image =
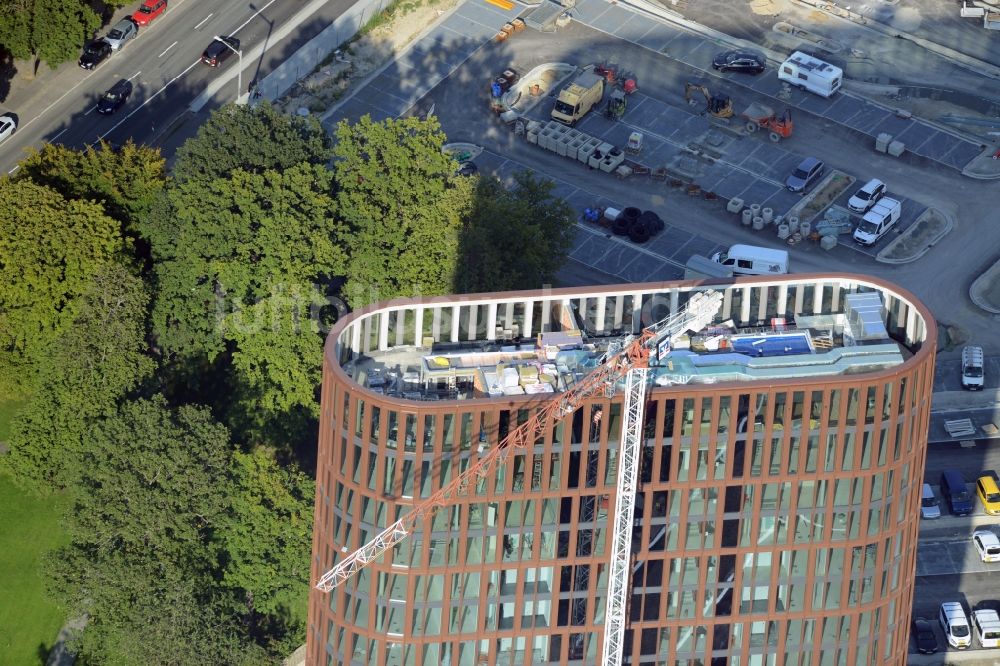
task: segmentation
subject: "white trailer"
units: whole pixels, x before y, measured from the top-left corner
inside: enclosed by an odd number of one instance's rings
[[[827,98],[833,95],[841,87],[843,78],[843,69],[802,52],[796,51],[778,67],[778,76],[780,80],[787,82],[791,85]]]

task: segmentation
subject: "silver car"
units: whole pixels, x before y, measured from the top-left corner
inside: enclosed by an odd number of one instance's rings
[[[138,32],[138,26],[129,18],[124,18],[114,25],[104,39],[110,45],[112,49],[117,51],[128,41],[136,37]]]

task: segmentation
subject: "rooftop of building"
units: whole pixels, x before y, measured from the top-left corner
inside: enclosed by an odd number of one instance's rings
[[[764,382],[782,379],[825,378],[883,370],[903,364],[916,349],[890,335],[890,314],[883,292],[868,291],[843,294],[836,312],[776,316],[744,322],[717,314],[707,326],[683,331],[650,359],[650,376],[655,385],[708,384],[727,382]],[[530,336],[523,335],[517,323],[497,324],[488,339],[453,341],[423,339],[420,344],[382,345],[344,360],[341,367],[356,383],[376,393],[411,400],[454,400],[556,393],[567,390],[598,366],[610,346],[623,340],[625,332],[617,329],[597,330],[591,325],[593,318],[564,300],[555,305],[560,309],[540,331]]]

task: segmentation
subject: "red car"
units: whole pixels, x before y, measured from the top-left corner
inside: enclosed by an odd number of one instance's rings
[[[145,0],[139,8],[133,15],[132,18],[138,25],[143,26],[147,25],[166,11],[167,5],[167,0]]]

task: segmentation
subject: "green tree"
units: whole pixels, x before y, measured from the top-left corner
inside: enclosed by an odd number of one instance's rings
[[[194,180],[210,181],[228,177],[237,170],[258,173],[268,170],[280,171],[303,163],[324,164],[331,158],[330,138],[317,119],[310,117],[288,116],[265,103],[260,105],[226,106],[213,112],[209,120],[200,127],[197,135],[185,142],[177,152],[173,170],[174,177],[179,183]]]
[[[314,417],[318,416],[317,388],[321,380],[323,342],[318,314],[323,303],[310,285],[292,286],[274,290],[272,295],[228,315],[223,323],[225,338],[233,343],[232,364],[245,393],[252,396],[253,410],[264,416],[284,414],[301,408]],[[263,426],[264,422],[258,420],[252,425]]]
[[[21,163],[15,178],[19,180],[27,179],[61,192],[67,199],[86,199],[101,202],[107,215],[123,223],[128,231],[134,232],[137,221],[147,214],[153,203],[162,191],[166,182],[165,161],[158,149],[134,144],[130,141],[117,149],[102,141],[98,147],[90,146],[82,150],[55,144],[46,144],[40,151],[34,150]]]
[[[149,296],[141,279],[119,264],[111,263],[98,273],[80,300],[79,311],[72,324],[51,343],[41,362],[38,388],[13,422],[8,454],[0,459],[22,486],[42,491],[72,485],[79,473],[79,464],[85,450],[86,432],[95,420],[115,413],[118,402],[122,397],[138,388],[153,373],[154,363],[146,353],[146,327]]]
[[[52,594],[69,607],[71,616],[87,614],[89,623],[78,643],[84,663],[142,663],[189,664],[259,662],[263,655],[245,636],[239,602],[215,582],[222,551],[214,534],[229,523],[233,475],[231,447],[227,430],[215,422],[207,410],[189,406],[171,409],[162,397],[122,404],[117,413],[96,423],[88,434],[88,446],[73,489],[74,501],[66,521],[70,543],[49,555],[45,566]]]
[[[355,124],[339,123],[336,132],[335,167],[339,216],[349,225],[348,244],[347,282],[343,290],[352,306],[358,307],[377,300],[418,293],[425,295],[447,293],[454,281],[461,221],[472,207],[472,180],[456,176],[454,160],[440,151],[446,139],[435,117],[425,120],[412,117],[375,122],[365,115]]]
[[[231,496],[232,519],[219,533],[226,555],[226,565],[222,584],[244,599],[264,626],[282,626],[283,646],[273,646],[276,652],[291,652],[305,637],[305,611],[308,599],[313,508],[315,485],[310,478],[293,467],[283,468],[262,451],[247,454],[237,453],[234,460],[235,490]]]
[[[267,171],[260,174],[236,171],[227,179],[217,179],[208,183],[178,183],[169,189],[167,204],[155,210],[144,225],[144,233],[152,245],[159,294],[154,308],[154,323],[159,342],[168,354],[214,357],[226,350],[226,319],[234,312],[269,297],[276,288],[320,283],[343,270],[344,252],[336,242],[341,232],[334,215],[331,172],[321,165],[302,164],[280,171]],[[307,333],[317,346],[322,342],[311,330]],[[245,339],[246,331],[237,335]]]
[[[0,3],[0,49],[6,49],[14,59],[27,60],[33,53],[31,19],[34,0],[7,0]]]
[[[20,390],[33,375],[35,365],[54,337],[63,331],[76,314],[78,298],[89,286],[93,277],[110,262],[121,256],[123,245],[118,223],[105,215],[100,205],[90,201],[68,200],[56,191],[27,180],[16,181],[0,180],[0,391]]]
[[[554,182],[537,178],[529,172],[515,172],[513,188],[507,189],[496,178],[478,178],[474,207],[465,221],[462,231],[459,269],[456,273],[455,290],[461,293],[531,289],[552,283],[555,273],[564,262],[572,242],[575,220],[570,205],[552,194]]]
[[[64,62],[75,60],[84,44],[101,25],[101,19],[88,4],[79,0],[34,0],[31,37],[33,50],[39,61],[45,61],[52,69]]]

